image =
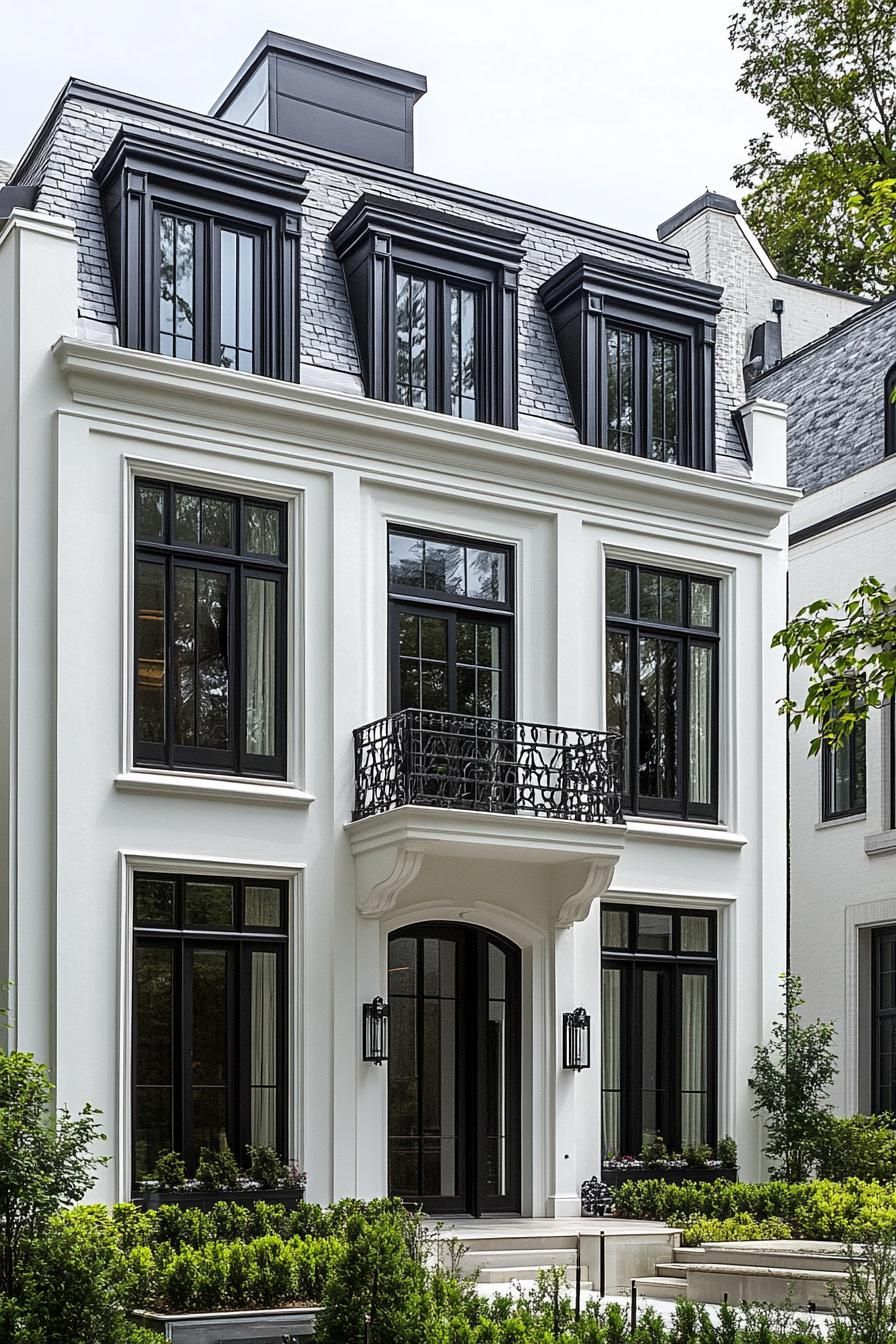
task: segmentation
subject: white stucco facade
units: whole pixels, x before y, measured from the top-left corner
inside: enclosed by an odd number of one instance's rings
[[[717,911],[719,923],[718,1133],[737,1137],[743,1177],[760,1174],[760,1138],[746,1082],[753,1049],[775,1013],[786,944],[785,731],[774,704],[784,692],[784,669],[769,640],[785,619],[786,515],[794,497],[784,483],[784,417],[780,407],[756,402],[747,418],[755,479],[736,480],[345,395],[172,360],[89,340],[79,327],[74,233],[64,220],[14,212],[0,241],[0,440],[6,485],[0,500],[0,591],[3,799],[0,979],[12,980],[13,1041],[51,1064],[61,1102],[101,1107],[112,1156],[97,1192],[110,1199],[130,1194],[131,881],[134,871],[225,872],[289,882],[288,1133],[290,1153],[308,1173],[311,1199],[386,1191],[386,1070],[360,1061],[361,1004],[386,991],[386,943],[391,930],[423,920],[464,921],[499,932],[522,949],[522,1213],[577,1213],[579,1184],[600,1169],[600,901],[608,885],[613,902]],[[352,824],[352,730],[387,713],[385,528],[395,522],[503,541],[516,551],[516,707],[521,720],[605,728],[603,576],[608,556],[717,576],[721,600],[719,824],[631,821],[627,827],[407,808]],[[268,495],[287,504],[291,542],[287,780],[281,784],[136,770],[132,765],[133,481],[136,474]],[[593,1016],[593,1068],[577,1074],[560,1068],[560,1014],[582,1003]]]

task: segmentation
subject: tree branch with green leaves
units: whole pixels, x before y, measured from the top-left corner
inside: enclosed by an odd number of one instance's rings
[[[896,695],[896,599],[876,577],[866,577],[840,605],[828,599],[819,599],[801,608],[791,621],[773,636],[772,646],[782,648],[790,672],[805,669],[810,674],[807,689],[800,700],[787,696],[778,702],[779,713],[788,714],[794,731],[807,722],[816,730],[809,747],[809,755],[816,755],[824,741],[834,747],[843,744],[858,722],[866,720],[870,709],[889,703]]]

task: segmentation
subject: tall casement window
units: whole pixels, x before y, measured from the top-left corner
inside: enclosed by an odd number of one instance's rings
[[[872,930],[872,1079],[872,1109],[875,1113],[892,1112],[896,1107],[896,927],[887,927]]]
[[[719,603],[718,582],[714,579],[613,561],[606,568],[607,645],[607,728],[623,737],[623,805],[630,812],[715,820],[718,814],[718,709]]]
[[[716,1141],[716,1080],[717,1039],[716,922],[715,913],[604,905],[601,914],[602,942],[602,1139],[604,1156],[638,1155],[643,1145],[660,1136],[672,1151]]]
[[[721,294],[720,288],[674,274],[621,264],[581,255],[543,285],[540,294],[552,321],[576,424],[583,442],[623,454],[708,470],[714,469],[714,341]]]
[[[606,399],[607,417],[606,446],[618,452],[646,456],[662,462],[680,462],[684,439],[683,428],[682,373],[687,349],[682,341],[607,323],[605,330]]]
[[[157,133],[123,128],[95,170],[104,208],[123,344],[177,358],[296,381],[299,367],[298,318],[300,206],[305,194],[304,172],[219,148],[182,141]]]
[[[228,495],[184,485],[139,479],[135,484],[135,626],[134,747],[136,764],[171,769],[198,770],[281,778],[286,774],[286,653],[287,547],[285,506],[276,502]]]
[[[864,721],[858,721],[842,743],[836,747],[824,742],[821,753],[822,769],[823,820],[828,820],[864,813],[866,804],[866,784],[865,751],[866,726]]]
[[[517,416],[516,361],[516,296],[523,235],[425,208],[369,195],[362,196],[330,234],[344,271],[368,396],[462,418],[515,427]]]
[[[411,273],[396,272],[394,304],[395,319],[393,400],[405,405],[436,410],[471,420],[481,419],[483,365],[480,333],[482,326],[482,291]]]
[[[270,1146],[285,1156],[287,886],[281,882],[225,877],[144,873],[134,876],[133,1015],[133,1156],[135,1181],[150,1174],[160,1151],[180,1151],[192,1172],[202,1147],[220,1151],[226,1144],[243,1163],[247,1144]]]
[[[417,709],[490,719],[511,719],[514,711],[513,666],[513,578],[511,549],[485,542],[395,528],[389,532],[390,710]]]
[[[155,286],[158,298],[157,346],[162,354],[188,360],[197,359],[248,372],[261,372],[263,309],[261,288],[263,236],[235,229],[211,218],[195,219],[163,211],[157,213],[154,233],[158,243],[158,276]]]

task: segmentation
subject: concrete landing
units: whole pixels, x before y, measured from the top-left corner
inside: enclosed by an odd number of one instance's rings
[[[680,1232],[658,1222],[609,1218],[487,1218],[428,1219],[431,1228],[438,1228],[442,1242],[454,1238],[465,1247],[460,1259],[460,1271],[477,1277],[483,1285],[533,1282],[539,1270],[555,1266],[564,1267],[568,1282],[574,1280],[577,1252],[581,1258],[581,1282],[598,1290],[601,1280],[601,1240],[603,1244],[604,1287],[607,1294],[628,1293],[632,1279],[649,1274],[658,1260],[671,1260],[680,1240]],[[446,1248],[442,1251],[445,1261],[450,1257]]]

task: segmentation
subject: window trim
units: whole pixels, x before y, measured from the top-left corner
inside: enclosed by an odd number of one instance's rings
[[[329,233],[343,269],[367,396],[396,404],[394,392],[395,310],[395,273],[409,271],[448,287],[452,285],[481,290],[483,297],[479,305],[481,404],[477,406],[477,421],[517,428],[517,289],[525,234],[425,207],[364,193]],[[442,385],[449,380],[447,357],[443,347],[435,380]],[[426,409],[445,412],[445,388]],[[440,332],[435,345],[445,347],[445,331]]]
[[[683,343],[680,403],[685,407],[678,465],[709,471],[715,470],[715,388],[714,355],[716,324],[721,305],[722,288],[683,275],[580,254],[541,286],[539,294],[551,320],[574,419],[582,443],[608,449],[606,327],[619,325]],[[651,460],[646,439],[635,456]],[[649,388],[642,393],[649,401]]]
[[[127,730],[125,764],[115,783],[153,790],[153,781],[194,781],[200,792],[211,780],[241,788],[261,786],[265,795],[288,784],[296,759],[295,738],[301,700],[295,685],[296,653],[292,645],[301,631],[294,612],[298,584],[296,568],[299,553],[290,500],[252,481],[234,482],[201,478],[173,467],[160,475],[158,465],[131,464],[127,476],[129,600],[126,605]],[[230,595],[231,617],[235,606],[240,619],[230,621],[230,654],[235,671],[230,683],[230,726],[233,746],[228,750],[229,762],[214,758],[203,748],[176,749],[173,738],[173,701],[170,696],[171,600],[174,569],[179,557],[197,567],[225,570],[231,576]],[[245,580],[253,575],[278,581],[275,720],[279,749],[273,757],[253,758],[245,751],[246,625]],[[140,558],[146,557],[164,566],[167,611],[165,636],[166,692],[164,705],[166,738],[158,753],[141,752],[138,736],[137,696],[139,611],[137,589]],[[137,536],[136,494],[143,483],[166,491],[169,538],[175,491],[226,499],[234,505],[234,545],[228,549],[142,539]],[[245,506],[254,504],[280,512],[280,558],[247,556],[243,551]],[[303,805],[312,798],[294,787],[288,791]],[[185,749],[199,754],[175,760]],[[247,494],[246,485],[257,487]]]
[[[180,982],[173,986],[175,1025],[179,1016],[181,1031],[172,1030],[172,1145],[191,1166],[199,1154],[193,1152],[193,1138],[186,1121],[187,1063],[182,995],[186,948],[225,946],[236,947],[236,964],[231,973],[243,990],[252,948],[278,949],[277,1067],[279,1080],[276,1121],[279,1153],[286,1160],[292,1136],[289,1121],[292,1080],[292,1048],[289,1035],[296,963],[292,946],[294,937],[290,875],[240,868],[227,872],[175,861],[170,867],[145,864],[134,856],[129,874],[129,931],[124,943],[130,992],[127,1017],[123,1023],[126,1045],[128,1114],[125,1121],[131,1185],[137,1187],[136,1144],[137,1094],[136,1069],[136,953],[138,945],[177,946],[174,963]],[[175,914],[184,914],[184,888],[189,881],[233,883],[241,909],[246,885],[275,885],[281,893],[283,919],[279,929],[263,930],[241,923],[238,929],[188,927],[183,920],[170,926],[137,926],[135,898],[136,883],[141,879],[176,882]],[[251,1045],[243,1000],[233,1023],[228,1048],[237,1067],[236,1098],[228,1097],[228,1127],[239,1136],[233,1155],[241,1162],[247,1134],[251,1137],[251,1100],[247,1093]]]
[[[103,207],[121,341],[127,347],[158,353],[158,270],[156,221],[159,213],[183,214],[207,225],[213,221],[262,238],[261,263],[257,280],[262,327],[256,374],[299,382],[299,304],[301,207],[307,193],[304,170],[215,145],[181,140],[163,133],[123,126],[94,169]],[[203,286],[201,313],[203,359],[195,362],[208,362],[209,332],[213,330],[218,303],[210,276]]]
[[[603,992],[603,972],[607,969],[622,969],[620,1029],[625,1027],[624,1015],[626,999],[629,1012],[629,1028],[632,1041],[637,1040],[640,1023],[640,1008],[636,1001],[637,968],[652,965],[669,967],[673,970],[679,1010],[681,1006],[680,986],[683,974],[703,972],[710,983],[707,1043],[707,1111],[706,1142],[714,1146],[718,1138],[719,1094],[720,985],[719,962],[719,911],[698,908],[621,904],[603,901],[600,906],[601,925],[600,942],[601,996]],[[624,1148],[636,1130],[635,1120],[641,1120],[640,1083],[641,1069],[632,1049],[628,1056],[620,1050],[620,1129]],[[672,915],[674,943],[669,951],[642,950],[637,947],[638,916],[642,913]],[[661,1135],[672,1152],[681,1149],[681,1047],[677,1018],[672,1019],[669,1057],[676,1082],[674,1132]],[[708,952],[683,952],[680,948],[681,919],[685,916],[708,918],[710,934]],[[605,948],[603,944],[602,917],[608,911],[625,913],[628,918],[628,947],[624,949]],[[601,1078],[601,1107],[604,1092],[602,1071]],[[602,1150],[606,1144],[606,1136],[602,1133]]]
[[[834,764],[835,748],[825,740],[822,744],[821,759],[822,822],[828,822],[865,815],[867,806],[867,719],[855,725],[841,746],[849,749],[848,789],[850,802],[845,809],[836,809],[833,803],[834,795]],[[856,730],[860,730],[862,755],[865,759],[863,763],[864,792],[860,797],[856,785],[858,748]]]
[[[627,677],[629,689],[628,721],[635,726],[631,736],[633,744],[639,744],[640,697],[639,642],[642,632],[679,641],[682,695],[680,699],[677,729],[677,799],[661,799],[639,794],[634,787],[638,773],[640,746],[636,745],[629,749],[627,779],[625,753],[623,759],[622,803],[627,816],[640,819],[666,818],[715,824],[719,821],[721,741],[721,607],[722,583],[717,575],[607,556],[604,563],[604,597],[605,703],[608,704],[609,655],[607,651],[610,633],[621,633],[629,636]],[[710,763],[710,803],[690,802],[689,720],[690,716],[690,649],[696,647],[712,647],[712,699],[710,707],[713,735]],[[709,584],[714,592],[714,625],[706,627],[643,619],[639,610],[639,576],[642,571],[662,577],[671,577],[682,581],[686,616],[690,616],[690,587],[693,582]],[[628,571],[633,615],[626,616],[610,611],[606,597],[606,575],[610,567]]]

